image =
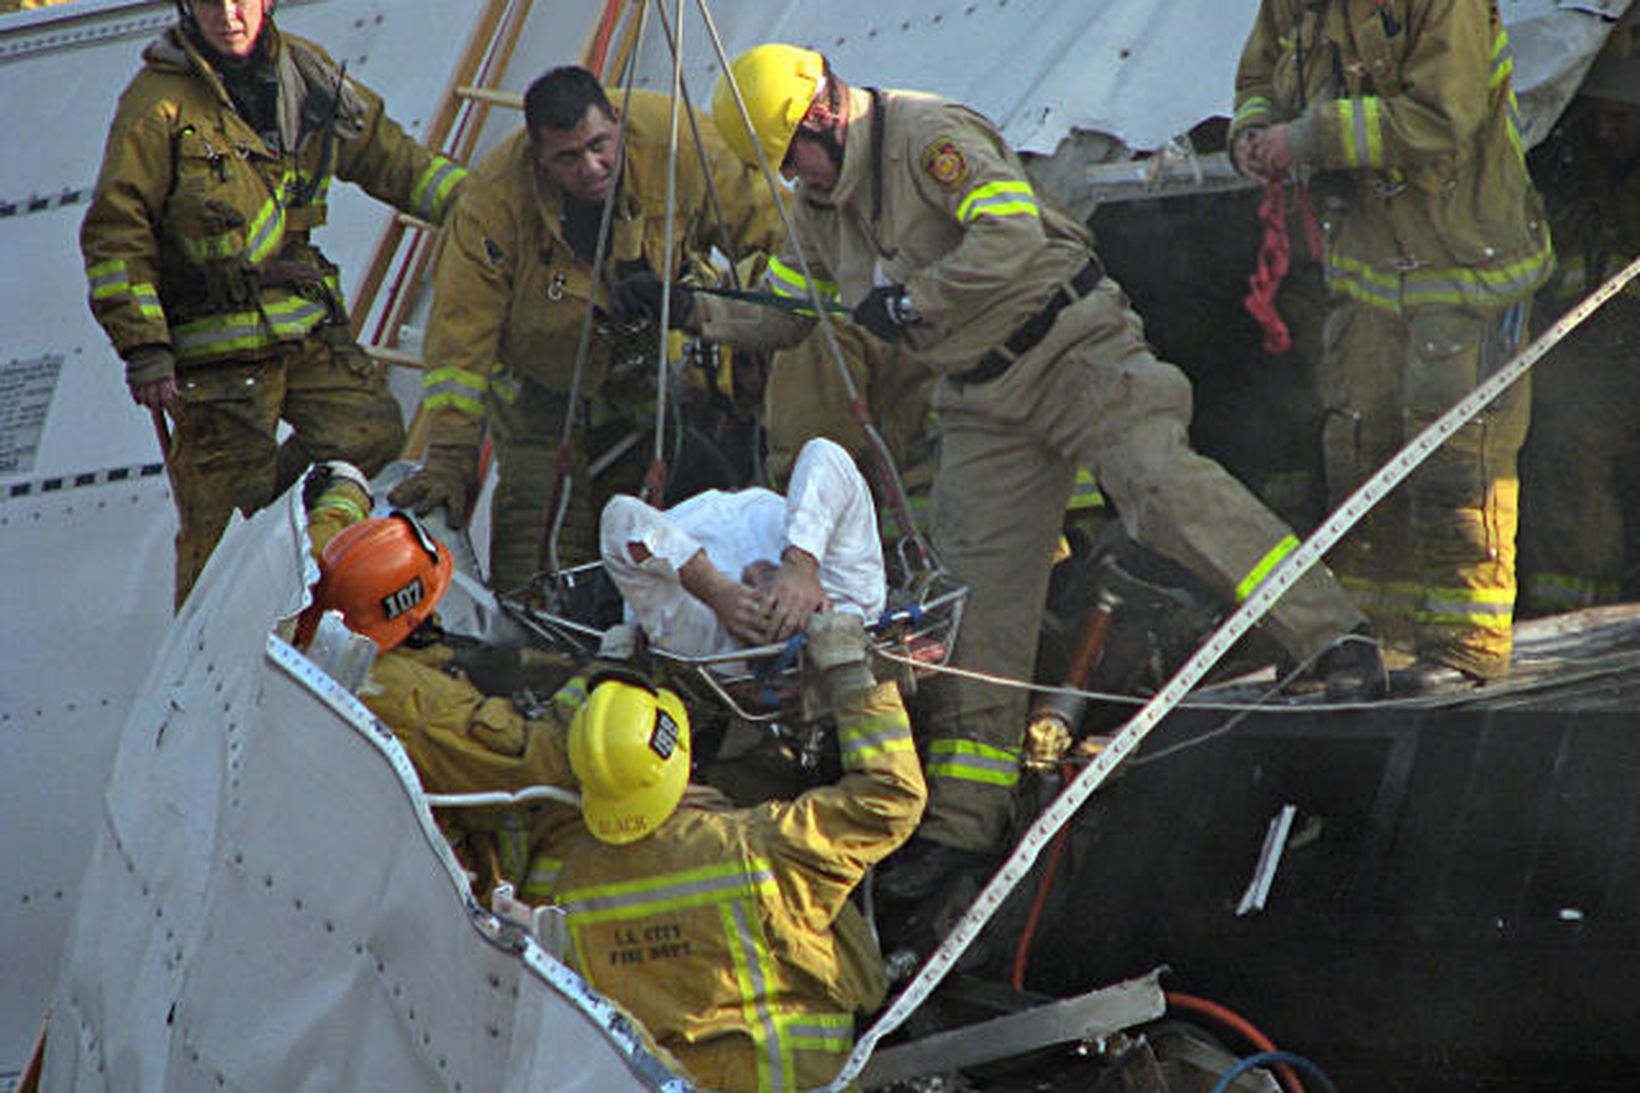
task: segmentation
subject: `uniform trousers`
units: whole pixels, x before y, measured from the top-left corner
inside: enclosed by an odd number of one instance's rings
[[[1530,413],[1529,379],[1523,378],[1450,438],[1350,533],[1329,559],[1387,643],[1485,679],[1502,674],[1510,662],[1515,594],[1515,545],[1519,488],[1515,459],[1525,437]],[[1325,323],[1323,355],[1318,375],[1324,414],[1322,445],[1329,500],[1333,508],[1412,438],[1507,361],[1518,344],[1528,304],[1489,314],[1451,308],[1422,308],[1408,316],[1361,304],[1337,303]]]
[[[526,379],[519,380],[503,375],[493,379],[486,399],[486,411],[493,437],[498,479],[491,503],[489,583],[500,592],[511,592],[524,586],[551,561],[541,555],[558,468],[568,396]],[[617,491],[636,488],[653,451],[652,436],[634,416],[615,413],[608,422],[578,423],[572,438],[571,464],[565,488],[569,489],[569,501],[557,540],[557,565],[562,569],[598,559],[598,513]],[[600,454],[634,432],[638,434],[621,456],[594,478],[589,470]]]
[[[180,398],[176,408],[168,470],[180,517],[176,545],[175,602],[181,607],[236,508],[249,514],[269,503],[289,487],[312,461],[346,460],[372,476],[397,455],[405,439],[401,410],[388,389],[381,367],[348,338],[316,335],[282,344],[265,358],[180,367],[178,375]],[[277,433],[281,419],[293,426],[293,435],[281,446]]]
[[[941,422],[941,461],[934,492],[935,543],[946,566],[971,589],[953,656],[960,666],[1017,679],[1031,678],[1052,557],[1078,464],[1091,470],[1133,538],[1193,570],[1228,599],[1243,599],[1297,543],[1290,530],[1222,467],[1190,449],[1187,433],[1191,412],[1190,383],[1176,367],[1157,359],[1143,338],[1142,324],[1118,286],[1108,278],[1061,313],[1043,340],[992,381],[966,385],[948,377],[936,388],[935,403]],[[978,682],[942,680],[927,748],[931,803],[921,834],[936,842],[973,850],[994,849],[1005,832],[1027,706],[1027,692]],[[1264,618],[1265,630],[1299,660],[1313,657],[1363,620],[1351,600],[1324,571],[1312,568]]]

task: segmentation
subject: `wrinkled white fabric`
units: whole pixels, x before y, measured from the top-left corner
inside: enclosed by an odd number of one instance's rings
[[[886,604],[886,579],[874,505],[866,483],[847,452],[831,440],[813,439],[800,450],[786,497],[764,488],[706,491],[662,512],[632,496],[615,496],[603,511],[600,530],[603,565],[625,598],[628,618],[639,623],[655,646],[683,655],[704,657],[745,647],[730,635],[710,609],[683,589],[677,572],[701,549],[715,569],[738,581],[747,565],[760,560],[777,563],[786,546],[797,546],[820,561],[819,581],[832,606],[874,620]],[[634,562],[627,546],[640,541],[651,555],[643,563]]]

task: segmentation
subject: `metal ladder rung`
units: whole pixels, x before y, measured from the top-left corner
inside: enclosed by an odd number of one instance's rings
[[[520,93],[465,85],[455,88],[454,94],[462,98],[520,110],[523,108],[523,97]]]
[[[431,366],[420,357],[392,348],[375,345],[362,345],[361,348],[371,357],[391,365],[421,370],[428,370]]]

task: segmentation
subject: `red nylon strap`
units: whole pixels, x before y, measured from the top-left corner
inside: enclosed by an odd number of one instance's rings
[[[849,401],[849,410],[857,422],[863,426],[871,425],[871,415],[862,398],[856,397]]]
[[[915,525],[908,498],[898,477],[889,465],[885,450],[878,440],[867,445],[868,467],[876,481],[880,495],[886,495],[889,505],[902,526],[902,532],[916,550],[918,563],[926,567],[932,560]],[[870,413],[863,399],[857,396],[849,401],[850,412],[867,436],[868,442],[873,439],[875,432]]]
[[[1290,242],[1286,227],[1286,199],[1283,179],[1273,178],[1266,182],[1258,213],[1265,230],[1254,268],[1249,280],[1250,290],[1244,300],[1244,307],[1264,330],[1263,347],[1271,355],[1281,355],[1290,350],[1292,343],[1290,331],[1276,308],[1275,298],[1290,265]]]

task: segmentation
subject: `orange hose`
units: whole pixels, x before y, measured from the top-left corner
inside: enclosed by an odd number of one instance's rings
[[[1068,842],[1069,826],[1061,828],[1054,836],[1034,898],[1015,950],[1010,982],[1016,990],[1023,990],[1025,975],[1028,966],[1030,949],[1045,906],[1047,897],[1051,890]],[[1074,774],[1068,763],[1062,767],[1066,781]]]
[[[1272,1040],[1249,1021],[1231,1009],[1213,1001],[1181,992],[1166,991],[1163,996],[1169,1006],[1191,1010],[1210,1017],[1235,1031],[1261,1051],[1272,1052],[1278,1050]],[[1276,1064],[1275,1068],[1282,1083],[1289,1093],[1305,1093],[1304,1087],[1297,1075],[1287,1064]]]

